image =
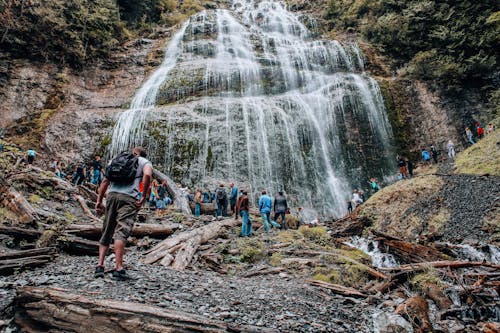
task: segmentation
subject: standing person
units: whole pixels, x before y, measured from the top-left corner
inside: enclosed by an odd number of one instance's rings
[[[407,174],[406,163],[403,158],[399,155],[397,157],[397,161],[401,176],[403,179],[406,178],[407,178]]]
[[[353,211],[353,206],[351,200],[347,200],[346,203],[347,203],[348,215],[351,215]]]
[[[422,153],[421,153],[424,163],[424,164],[428,164],[430,161],[430,155],[428,151],[424,148],[423,150],[422,148]]]
[[[227,194],[223,184],[221,183],[216,191],[216,197],[217,211],[216,216],[226,216],[227,214]]]
[[[357,189],[356,188],[353,192],[352,200],[351,200],[353,208],[354,208],[363,203],[363,200],[361,198]]]
[[[205,188],[205,191],[203,193],[203,202],[206,203],[211,203],[212,201],[212,195],[209,189]]]
[[[72,180],[73,184],[77,186],[83,183],[85,179],[85,167],[83,163],[81,162],[79,162],[75,167]]]
[[[202,197],[202,193],[201,189],[197,189],[194,197],[195,209],[194,213],[195,217],[199,217],[201,214],[201,207]]]
[[[370,186],[373,192],[375,193],[380,190],[380,188],[374,177],[372,177],[369,182],[370,184]],[[351,208],[352,210],[352,207]]]
[[[469,127],[466,127],[465,130],[466,135],[468,140],[471,145],[474,144],[475,144],[473,137],[473,134]]]
[[[485,134],[488,135],[494,132],[495,128],[495,126],[491,123],[489,123],[486,128]]]
[[[29,148],[26,152],[27,163],[31,165],[31,163],[32,165],[36,156],[36,151],[30,148]]]
[[[157,187],[156,191],[157,195],[156,200],[156,215],[159,216],[164,216],[165,212],[166,206],[165,198],[167,193],[167,189],[166,187],[167,183],[164,179],[161,184]]]
[[[455,148],[453,143],[452,140],[449,140],[447,144],[448,155],[451,160],[454,161],[455,157]]]
[[[95,208],[99,215],[105,212],[101,238],[99,242],[99,256],[98,263],[95,269],[95,277],[104,277],[104,263],[105,257],[112,239],[114,239],[115,267],[115,271],[113,271],[113,278],[119,280],[125,280],[127,276],[123,266],[123,258],[126,241],[130,234],[139,209],[140,209],[148,196],[148,192],[138,200],[139,189],[139,185],[141,178],[145,189],[149,189],[151,179],[153,170],[151,162],[146,159],[146,153],[144,149],[140,147],[133,148],[133,153],[122,153],[113,160],[107,168],[105,177],[101,183]],[[104,210],[103,199],[108,188],[109,188],[106,200],[106,207]],[[131,173],[133,178],[130,178]]]
[[[409,158],[405,158],[405,160],[407,167],[407,171],[408,175],[410,178],[413,177],[413,172],[414,168],[413,164]]]
[[[91,183],[99,186],[102,180],[102,164],[101,159],[99,155],[96,155],[94,160],[92,163],[93,172],[93,176],[91,182]]]
[[[252,222],[249,217],[249,202],[246,190],[242,190],[242,195],[238,198],[237,203],[235,209],[235,220],[238,220],[238,216],[242,216],[242,225],[240,237],[250,237],[252,234]]]
[[[430,146],[430,150],[432,158],[435,164],[439,163],[438,162],[438,153],[434,145],[431,144]]]
[[[266,190],[262,190],[261,194],[262,194],[260,198],[259,199],[259,211],[260,211],[264,226],[265,231],[267,234],[270,230],[270,224],[275,227],[279,227],[281,226],[277,223],[271,220],[270,215],[272,207],[272,201],[271,197],[268,196]]]
[[[484,130],[482,126],[481,126],[479,122],[477,122],[475,123],[477,135],[478,139],[482,139],[484,135]]]
[[[281,217],[281,230],[286,230],[287,228],[285,215],[288,209],[288,207],[286,199],[282,191],[279,191],[274,200],[274,219],[277,223],[277,219],[280,215]]]
[[[230,183],[230,195],[229,199],[231,212],[234,213],[238,195],[238,188],[233,184],[235,183]]]

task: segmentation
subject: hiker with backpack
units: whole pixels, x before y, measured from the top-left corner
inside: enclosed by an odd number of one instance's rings
[[[94,160],[92,163],[93,172],[92,175],[91,183],[99,186],[102,180],[102,164],[101,159],[99,155],[96,155]]]
[[[238,216],[242,217],[241,237],[250,237],[252,234],[252,222],[249,216],[249,201],[246,190],[243,190],[241,195],[238,199],[235,209],[235,220],[238,220]]]
[[[77,186],[83,183],[85,179],[85,165],[82,163],[84,162],[79,162],[75,167],[72,179],[72,183],[76,186]]]
[[[279,191],[274,200],[274,219],[277,223],[278,219],[281,215],[281,230],[286,230],[287,228],[286,223],[286,219],[285,215],[288,209],[286,198],[283,193],[282,191]]]
[[[272,208],[272,201],[271,197],[268,196],[266,190],[262,190],[261,194],[262,194],[260,198],[259,199],[259,209],[263,221],[264,227],[266,233],[269,233],[270,229],[270,224],[275,227],[277,228],[281,227],[279,226],[281,225],[271,220],[270,215]]]
[[[434,145],[431,144],[430,146],[430,150],[432,158],[435,164],[439,163],[438,162],[438,154],[439,154],[437,150]]]
[[[221,183],[216,191],[216,204],[217,206],[216,217],[221,216],[227,216],[227,194],[223,184]]]
[[[113,279],[122,280],[127,279],[127,275],[123,267],[123,257],[126,242],[131,233],[138,211],[149,196],[147,189],[149,189],[153,171],[152,165],[150,161],[146,159],[146,151],[141,147],[135,147],[132,152],[123,152],[113,159],[110,164],[106,167],[105,176],[99,188],[97,201],[95,207],[97,214],[105,213],[101,237],[99,241],[99,254],[98,263],[95,269],[95,277],[104,277],[105,268],[103,263],[110,244],[114,239],[115,269],[112,274]],[[146,192],[139,200],[139,184],[142,180]],[[106,208],[104,210],[103,199],[107,191],[106,204]]]

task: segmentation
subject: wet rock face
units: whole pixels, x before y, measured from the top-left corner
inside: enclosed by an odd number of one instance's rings
[[[7,135],[16,138],[21,138],[21,143],[26,142],[47,154],[47,158],[57,158],[69,161],[76,159],[89,159],[96,153],[103,154],[110,141],[110,132],[114,123],[115,115],[126,108],[134,92],[147,74],[148,67],[158,62],[157,57],[161,60],[162,53],[151,52],[162,46],[163,41],[169,37],[169,31],[159,33],[161,39],[153,40],[142,39],[140,42],[132,41],[125,45],[106,62],[77,72],[61,67],[18,61],[11,62],[9,66],[1,69],[6,78],[0,88],[0,95],[2,99],[2,108],[0,108],[0,128],[7,128]],[[36,137],[32,135],[33,131],[40,133]]]

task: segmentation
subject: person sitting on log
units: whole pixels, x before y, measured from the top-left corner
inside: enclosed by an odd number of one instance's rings
[[[99,243],[99,256],[98,263],[95,269],[95,277],[104,277],[104,263],[105,257],[112,239],[114,239],[115,265],[115,269],[112,275],[114,279],[121,280],[128,279],[123,266],[123,258],[126,240],[131,233],[138,211],[149,196],[146,192],[139,200],[139,185],[141,178],[145,189],[149,189],[153,170],[151,162],[145,158],[146,154],[145,150],[141,147],[136,147],[131,154],[126,152],[119,155],[110,163],[106,169],[105,176],[99,188],[98,197],[95,207],[97,214],[101,215],[104,211],[103,199],[106,192],[109,189],[106,200],[106,208],[101,237]]]

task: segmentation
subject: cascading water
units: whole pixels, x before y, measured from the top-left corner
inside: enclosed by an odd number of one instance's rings
[[[315,209],[325,215],[339,217],[347,211],[346,203],[353,187],[365,186],[369,176],[382,177],[393,169],[392,134],[385,112],[382,96],[376,81],[364,74],[364,59],[356,44],[343,45],[336,41],[316,40],[299,16],[288,11],[281,2],[269,1],[258,2],[234,0],[229,9],[207,10],[191,17],[169,43],[163,63],[144,84],[133,99],[131,108],[120,116],[113,133],[112,154],[134,145],[146,146],[155,165],[186,186],[214,186],[219,181],[233,181],[249,190],[254,199],[263,187],[273,194],[283,189],[294,204]]]

